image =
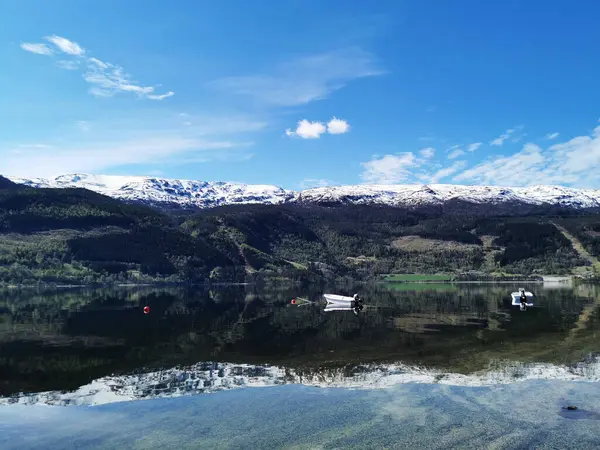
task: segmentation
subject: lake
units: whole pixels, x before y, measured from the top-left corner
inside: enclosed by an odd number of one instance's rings
[[[600,359],[600,287],[587,285],[402,283],[332,288],[324,291],[352,296],[357,291],[365,300],[365,309],[355,316],[351,311],[324,311],[323,290],[282,287],[231,286],[208,289],[150,288],[11,290],[0,292],[0,424],[1,448],[69,448],[68,440],[77,435],[83,448],[147,447],[203,442],[211,448],[281,448],[288,444],[300,448],[362,448],[369,443],[400,449],[408,445],[440,448],[451,446],[481,448],[484,436],[506,449],[532,445],[559,449],[563,438],[574,448],[588,448],[600,434]],[[522,311],[510,304],[510,293],[522,286],[536,294],[535,307]],[[80,417],[86,423],[57,427],[67,417]],[[268,417],[274,414],[284,421],[275,425]],[[549,423],[563,430],[551,436]],[[103,435],[104,423],[110,423],[110,436]],[[291,305],[292,297],[310,300]],[[562,409],[576,402],[578,411]],[[403,414],[381,415],[396,408]],[[271,433],[258,432],[270,423]]]

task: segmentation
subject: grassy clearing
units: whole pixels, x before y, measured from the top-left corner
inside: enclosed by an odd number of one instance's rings
[[[396,249],[406,251],[426,252],[433,251],[446,251],[467,252],[480,247],[479,245],[462,243],[454,241],[424,238],[414,235],[408,235],[395,239],[391,242],[391,246]]]
[[[454,278],[450,275],[444,274],[394,274],[392,275],[388,275],[384,277],[384,281],[389,282],[414,282],[445,281],[450,281]]]
[[[303,264],[296,262],[288,260],[284,260],[288,263],[291,264],[294,268],[302,270],[307,270],[307,266]]]
[[[589,253],[578,239],[567,231],[565,228],[553,222],[552,223],[563,235],[566,238],[570,241],[573,247],[578,253],[582,257],[588,260],[591,264],[593,269],[600,272],[600,260],[594,256]],[[586,267],[577,267],[573,269],[574,273],[579,275],[581,274],[585,274],[590,272],[590,268]]]

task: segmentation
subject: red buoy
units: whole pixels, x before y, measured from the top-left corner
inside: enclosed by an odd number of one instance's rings
[[[296,303],[296,299],[292,299],[291,302],[292,306],[293,305]]]
[[[150,312],[150,308],[149,306],[145,306],[143,309],[144,314],[148,314]]]

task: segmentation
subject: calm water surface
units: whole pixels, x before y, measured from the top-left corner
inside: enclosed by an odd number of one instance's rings
[[[128,439],[140,440],[132,426],[122,426],[113,438],[103,437],[95,423],[120,421],[123,415],[143,429],[168,411],[171,427],[188,429],[177,445],[199,441],[239,448],[241,441],[255,448],[265,436],[244,431],[247,441],[232,440],[227,432],[238,428],[261,429],[251,418],[275,410],[292,415],[274,428],[269,446],[282,447],[282,443],[339,448],[381,441],[374,436],[387,436],[387,446],[401,448],[403,443],[440,448],[440,435],[451,445],[477,446],[485,435],[502,446],[541,445],[548,423],[556,423],[581,444],[571,448],[589,448],[589,430],[599,427],[600,382],[600,288],[592,286],[524,286],[536,294],[536,306],[524,312],[510,305],[510,293],[523,284],[408,285],[400,284],[326,290],[347,295],[357,292],[365,298],[366,307],[357,317],[349,311],[325,312],[321,292],[288,287],[263,289],[250,286],[190,290],[177,288],[31,291],[4,291],[0,295],[0,418],[13,417],[0,431],[6,438],[34,426],[37,438],[55,433],[51,444],[60,449],[68,436],[81,435],[86,448],[129,446]],[[57,428],[51,424],[79,411],[89,416],[85,426]],[[146,444],[158,446],[175,431],[160,428]],[[307,424],[319,420],[318,432],[302,438],[295,435]],[[206,408],[225,417],[219,426],[208,419]],[[580,402],[574,415],[560,408],[571,402]],[[254,410],[227,406],[233,398],[238,405],[253,403]],[[314,303],[290,305],[293,297],[307,298]],[[492,418],[511,414],[512,407],[516,418],[504,417],[501,428]],[[555,448],[566,435],[558,433],[548,448]],[[403,412],[387,417],[380,412],[389,407]],[[19,448],[41,446],[33,437]],[[42,404],[62,406],[37,412]],[[285,411],[292,405],[305,405],[294,412]],[[340,401],[349,408],[335,409]],[[489,407],[492,400],[503,407]],[[526,423],[533,431],[523,431]]]

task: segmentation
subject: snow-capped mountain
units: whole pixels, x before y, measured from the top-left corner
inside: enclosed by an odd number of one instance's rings
[[[251,185],[222,182],[212,182],[168,179],[151,177],[134,177],[103,175],[74,174],[59,176],[53,179],[35,178],[30,179],[18,178],[8,178],[13,182],[39,188],[84,188],[121,200],[147,203],[156,205],[167,204],[179,205],[183,207],[192,207],[205,208],[235,204],[280,204],[294,199],[296,194],[276,186],[268,185]]]
[[[580,208],[589,208],[600,207],[600,190],[588,190],[569,188],[557,186],[537,186],[512,188],[508,187],[430,184],[428,185],[366,185],[313,188],[299,193],[297,199],[304,202],[322,202],[357,204],[378,204],[396,206],[407,206],[440,205],[452,200],[458,200],[473,203],[499,204],[516,202],[537,205],[547,204]]]
[[[284,367],[208,362],[203,362],[187,367],[180,367],[140,374],[102,377],[71,392],[54,391],[31,394],[21,394],[0,398],[0,405],[18,404],[29,405],[41,404],[58,406],[93,405],[153,398],[205,394],[232,389],[248,387],[263,387],[287,384],[296,384],[326,388],[338,387],[352,389],[379,389],[405,383],[434,383],[458,386],[486,386],[506,384],[529,380],[551,380],[600,382],[600,358],[592,357],[587,360],[570,366],[560,366],[544,363],[495,362],[495,369],[467,375],[441,372],[425,368],[401,364],[369,364],[357,367],[349,374],[345,368],[323,370],[307,373]]]
[[[431,184],[427,185],[366,185],[322,187],[295,192],[271,185],[251,185],[222,182],[212,182],[170,179],[151,177],[134,177],[80,174],[58,176],[53,179],[31,178],[9,178],[14,182],[35,187],[58,188],[75,187],[87,189],[122,200],[148,203],[158,205],[177,205],[188,208],[204,208],[236,204],[326,203],[347,204],[375,204],[395,206],[412,206],[441,205],[453,200],[482,204],[498,205],[516,203],[532,205],[542,205],[546,204],[574,208],[600,208],[600,190],[577,189],[557,186],[504,187]]]

